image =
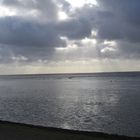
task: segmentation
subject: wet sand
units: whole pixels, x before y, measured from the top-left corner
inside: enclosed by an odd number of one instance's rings
[[[35,126],[23,124],[15,123],[4,121],[0,121],[0,140],[136,140],[140,139],[140,138],[129,137],[125,136],[111,135],[102,133],[94,132],[74,131],[72,130],[66,130],[62,129],[45,127],[39,126]]]

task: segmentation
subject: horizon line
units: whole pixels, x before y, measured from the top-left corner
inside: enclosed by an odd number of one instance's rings
[[[25,73],[21,74],[23,73],[11,74],[0,74],[0,76],[19,76],[17,75],[21,76],[25,76],[36,75],[64,75],[79,74],[99,74],[114,73],[140,73],[140,71],[107,71],[103,72],[65,72],[61,73],[63,72],[58,73],[60,72],[56,73]]]

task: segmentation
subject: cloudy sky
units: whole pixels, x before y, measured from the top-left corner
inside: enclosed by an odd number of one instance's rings
[[[0,74],[11,74],[40,73],[81,72],[95,72],[118,71],[139,71],[140,69],[140,0],[0,0]]]

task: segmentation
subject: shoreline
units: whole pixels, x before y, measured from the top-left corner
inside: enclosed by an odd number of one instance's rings
[[[88,75],[86,74],[93,75],[99,75],[114,74],[116,73],[121,74],[127,74],[136,73],[140,74],[140,71],[105,71],[107,72],[100,71],[102,72],[86,72],[72,73],[29,73],[21,74],[23,73],[15,74],[4,74],[0,75],[1,77],[6,76],[28,76],[26,77],[31,76],[38,76],[43,75],[41,76],[49,75],[47,76],[56,75],[67,75],[65,76],[70,75]]]
[[[41,126],[36,126],[28,124],[18,123],[6,121],[0,121],[0,140],[29,140],[47,140],[45,139],[54,140],[75,140],[113,140],[136,140],[140,139],[140,138],[136,137],[121,136],[113,134],[109,134],[98,132],[76,131],[78,130],[68,130],[60,128],[45,127]]]

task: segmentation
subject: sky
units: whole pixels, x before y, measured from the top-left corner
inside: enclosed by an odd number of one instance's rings
[[[0,0],[0,74],[13,74],[58,73],[104,72],[121,71],[140,71],[140,15],[139,17],[140,9],[140,0]]]

